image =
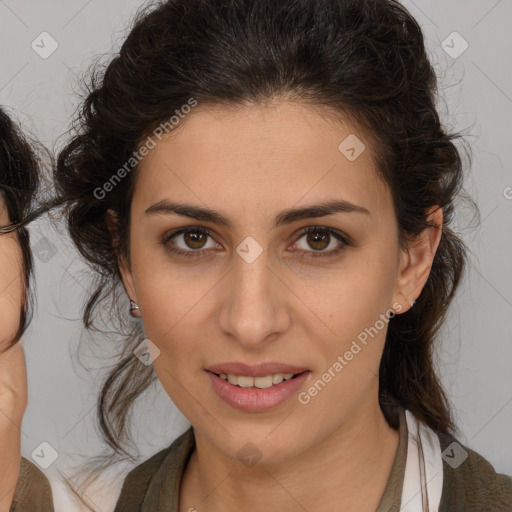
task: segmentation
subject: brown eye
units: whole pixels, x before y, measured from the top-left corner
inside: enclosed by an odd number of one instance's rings
[[[315,232],[310,232],[306,234],[306,238],[307,242],[313,249],[318,250],[322,250],[328,247],[331,237],[331,235],[324,232],[318,231],[313,231]]]
[[[294,248],[299,248],[301,253],[301,257],[329,257],[337,255],[343,250],[345,246],[351,245],[349,238],[330,228],[324,227],[314,226],[308,228],[302,232],[301,236],[298,241],[294,243]],[[303,247],[299,247],[299,241],[304,237],[305,243]],[[325,250],[330,246],[332,250]]]
[[[208,249],[217,247],[212,238],[212,246],[208,247],[206,245],[211,236],[208,230],[201,228],[185,228],[175,231],[164,237],[163,244],[168,251],[175,254],[186,257],[197,257],[204,256],[204,252]]]
[[[208,235],[197,231],[190,231],[183,234],[183,239],[188,247],[195,249],[202,249],[206,241]]]

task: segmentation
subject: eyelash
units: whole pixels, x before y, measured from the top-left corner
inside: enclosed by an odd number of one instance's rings
[[[303,230],[299,235],[297,241],[307,234],[319,232],[327,233],[335,238],[343,244],[337,249],[326,251],[301,251],[300,258],[308,257],[315,258],[319,257],[328,258],[337,256],[347,246],[354,245],[349,237],[331,228],[319,226],[311,226]],[[203,256],[199,253],[208,251],[208,249],[204,250],[199,249],[195,250],[185,251],[170,246],[169,241],[174,237],[192,232],[206,235],[212,238],[209,230],[199,227],[189,227],[180,229],[169,234],[164,237],[163,243],[166,248],[166,250],[181,257],[192,258],[197,258]],[[308,253],[307,257],[304,253]]]

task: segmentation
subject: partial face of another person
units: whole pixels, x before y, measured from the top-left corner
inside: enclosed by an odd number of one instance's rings
[[[18,241],[16,232],[12,232],[7,234],[0,234],[0,351],[6,350],[19,329],[20,315],[23,299],[24,286],[23,283],[23,267],[21,250]],[[7,226],[10,222],[4,197],[0,190],[0,226]]]
[[[249,441],[259,448],[262,463],[279,462],[305,452],[346,426],[360,413],[377,408],[379,366],[389,317],[408,310],[410,301],[417,298],[428,275],[429,262],[419,254],[416,260],[400,249],[391,192],[378,177],[370,143],[365,134],[350,124],[336,121],[310,106],[287,102],[250,108],[196,107],[180,128],[166,136],[140,163],[131,210],[130,239],[130,263],[122,264],[123,281],[129,295],[140,307],[146,336],[160,351],[153,363],[162,386],[190,422],[223,454],[234,458]],[[207,369],[227,362],[254,365],[272,362],[292,366],[303,374],[255,394],[253,390],[233,386]],[[349,135],[356,135],[367,147],[354,161],[338,148]],[[346,206],[325,216],[317,212],[312,216],[292,212],[335,202]],[[191,205],[190,216],[173,212],[172,205]],[[326,385],[308,391],[319,379]],[[280,373],[269,368],[265,375]],[[258,382],[267,387],[268,378]]]

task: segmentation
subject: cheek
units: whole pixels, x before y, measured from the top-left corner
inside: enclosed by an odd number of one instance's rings
[[[393,315],[391,308],[396,276],[392,257],[384,257],[377,251],[368,250],[359,257],[347,258],[336,273],[331,273],[329,278],[317,280],[314,288],[302,286],[299,293],[303,300],[311,308],[302,317],[303,325],[307,330],[307,338],[314,341],[314,349],[322,352],[324,368],[329,368],[336,362],[338,357],[347,354],[347,364],[342,373],[352,382],[372,378],[372,372],[377,373],[390,319]]]
[[[209,308],[213,299],[212,283],[200,277],[197,273],[185,272],[167,262],[155,261],[155,255],[144,257],[141,253],[140,258],[132,257],[132,262],[135,278],[138,303],[143,315],[145,335],[161,350],[162,361],[166,361],[166,366],[175,365],[184,360],[191,360],[192,353],[197,361],[198,345],[204,342],[205,323],[208,322]]]
[[[151,339],[159,346],[166,347],[173,344],[173,340],[181,339],[182,343],[195,334],[202,322],[199,318],[201,314],[201,299],[204,295],[198,290],[191,291],[187,290],[183,291],[177,280],[163,277],[159,279],[155,276],[139,286],[138,292],[139,302],[143,313],[145,332],[147,337]],[[189,282],[189,288],[195,286]]]
[[[352,254],[342,261],[333,271],[317,274],[315,279],[304,280],[296,283],[299,297],[303,297],[306,304],[310,305],[315,314],[325,322],[326,326],[331,326],[335,334],[342,336],[347,332],[358,326],[362,328],[374,323],[381,313],[385,313],[390,308],[396,281],[396,270],[393,260],[393,256],[384,256],[376,252],[367,250]]]

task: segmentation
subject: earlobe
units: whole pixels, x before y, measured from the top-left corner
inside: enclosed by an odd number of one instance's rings
[[[121,254],[118,258],[118,263],[123,285],[126,292],[130,300],[130,315],[135,318],[139,318],[141,316],[137,302],[137,295],[135,289],[133,275],[131,270],[129,266],[124,257]]]
[[[141,315],[139,306],[134,301],[130,299],[130,315],[134,318],[141,318]]]
[[[441,239],[442,233],[443,217],[442,208],[435,206],[428,209],[427,218],[431,225],[423,230],[420,234],[401,255],[401,262],[397,280],[397,284],[394,301],[400,303],[401,307],[400,313],[404,313],[412,307],[421,293],[429,277],[435,255]]]

